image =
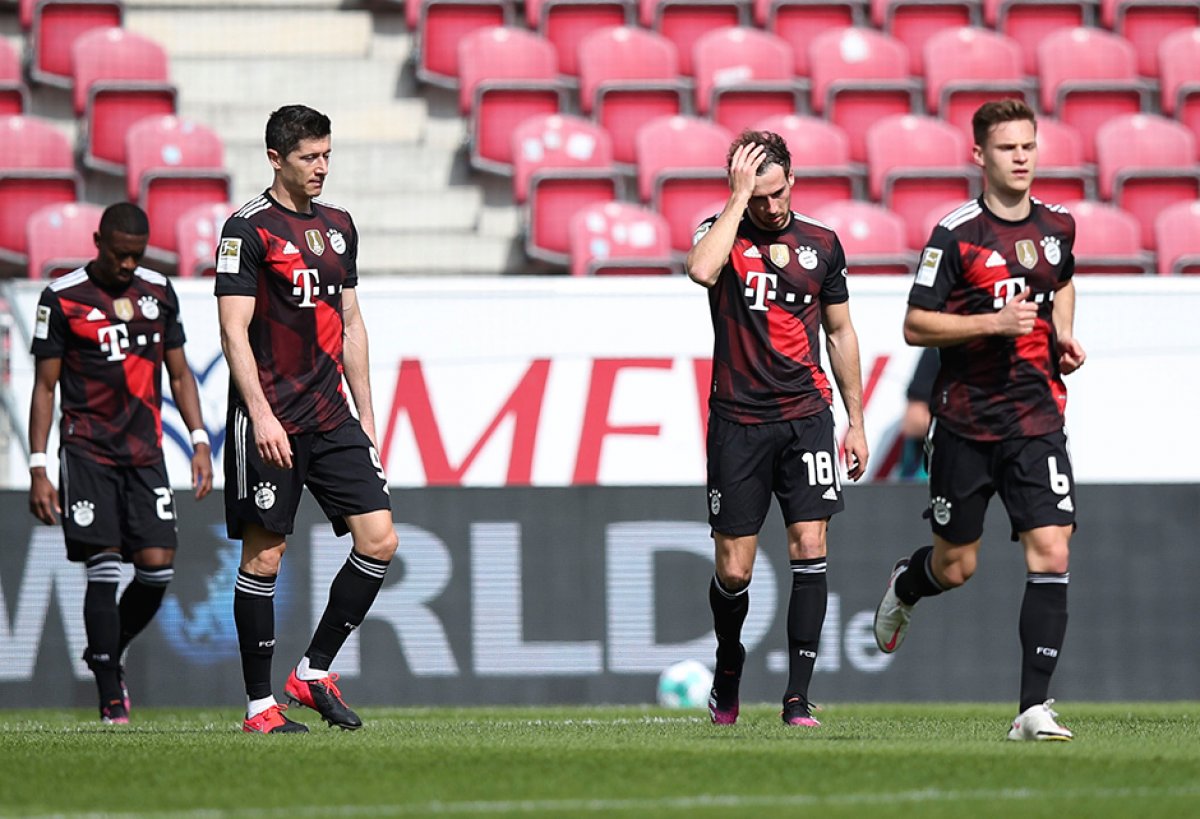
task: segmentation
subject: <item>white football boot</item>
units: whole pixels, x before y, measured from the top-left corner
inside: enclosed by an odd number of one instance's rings
[[[896,595],[894,590],[895,580],[909,567],[909,558],[903,558],[895,564],[882,599],[877,608],[874,619],[874,633],[877,645],[881,652],[890,654],[898,649],[905,637],[911,619],[913,606],[903,603]]]
[[[1024,741],[1070,741],[1073,737],[1072,732],[1056,722],[1058,714],[1050,708],[1055,700],[1049,699],[1045,703],[1032,706],[1016,717],[1007,736],[1007,740]]]

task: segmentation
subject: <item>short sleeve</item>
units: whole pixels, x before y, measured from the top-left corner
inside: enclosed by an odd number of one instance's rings
[[[821,303],[826,304],[840,304],[849,300],[849,296],[847,280],[847,264],[843,248],[838,237],[834,234],[830,254],[829,263],[821,291]]]
[[[64,353],[67,335],[69,330],[59,297],[49,287],[43,291],[36,310],[31,347],[31,354],[36,358],[61,358]]]
[[[169,302],[169,308],[166,312],[164,319],[164,349],[175,349],[183,346],[186,341],[184,330],[179,313],[179,299],[169,279],[166,285],[167,298]]]
[[[357,269],[357,256],[359,237],[356,227],[350,218],[350,237],[344,262],[346,275],[344,287],[356,287],[358,282]]]
[[[216,252],[216,272],[214,290],[216,295],[257,295],[258,273],[265,256],[265,247],[255,228],[245,218],[234,216],[226,220]]]
[[[934,230],[920,257],[908,299],[909,305],[924,309],[939,311],[944,307],[951,291],[962,275],[962,260],[954,233],[939,224]]]

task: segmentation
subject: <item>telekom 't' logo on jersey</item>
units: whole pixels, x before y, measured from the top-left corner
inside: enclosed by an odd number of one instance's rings
[[[1018,295],[1025,286],[1025,277],[1013,277],[999,280],[993,283],[993,292],[994,298],[993,305],[996,310],[1001,310],[1010,300]]]
[[[766,302],[776,297],[777,274],[753,270],[747,272],[747,286],[744,292],[746,297],[752,300],[749,310],[765,311],[769,309]]]
[[[319,272],[315,269],[298,269],[292,271],[293,285],[293,295],[300,297],[299,307],[315,308],[312,296],[315,288],[319,281]]]
[[[105,325],[98,329],[98,339],[101,352],[108,352],[108,361],[120,361],[126,358],[124,350],[129,348],[128,330],[126,324]]]

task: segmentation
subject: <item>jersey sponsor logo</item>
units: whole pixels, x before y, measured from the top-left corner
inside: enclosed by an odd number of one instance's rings
[[[42,340],[48,339],[49,329],[49,323],[51,312],[50,307],[45,305],[40,305],[37,307],[34,333],[35,338]]]
[[[126,357],[125,352],[130,346],[128,327],[124,324],[102,326],[98,331],[98,336],[100,351],[108,353],[108,361],[123,361]]]
[[[777,274],[760,271],[748,271],[747,276],[747,286],[744,292],[745,297],[753,300],[749,309],[757,311],[768,311],[767,301],[775,299],[777,292],[775,288],[777,280]]]
[[[157,300],[151,296],[144,296],[139,300],[138,304],[143,316],[148,320],[153,321],[159,317],[160,311]]]
[[[71,510],[72,521],[78,526],[82,528],[87,528],[95,521],[95,506],[91,501],[85,500],[81,500],[72,505]]]
[[[929,287],[934,284],[943,254],[941,249],[933,247],[926,247],[919,262],[915,279],[916,284]]]
[[[937,496],[931,500],[931,508],[933,518],[938,525],[944,526],[948,524],[951,518],[951,513],[952,503],[943,497]]]
[[[1016,277],[999,280],[993,283],[993,296],[994,294],[993,307],[997,310],[1001,310],[1008,301],[1017,296],[1026,286],[1026,281],[1024,277]]]
[[[797,254],[798,260],[802,268],[806,270],[813,270],[818,266],[819,260],[818,255],[814,248],[808,246],[798,247]]]
[[[991,254],[985,262],[985,268],[991,268],[1002,267],[1006,265],[1006,261],[996,250],[992,250]]]
[[[335,228],[331,228],[327,233],[329,239],[329,243],[334,252],[340,255],[346,251],[347,247],[345,239],[342,233]]]
[[[1061,260],[1061,250],[1060,241],[1057,237],[1051,236],[1047,236],[1042,239],[1041,243],[1045,259],[1052,265],[1058,265]]]
[[[319,272],[314,268],[293,270],[292,275],[294,287],[293,295],[300,297],[299,307],[315,307],[312,297],[319,283]]]
[[[1028,269],[1032,269],[1036,266],[1039,257],[1034,242],[1028,239],[1022,239],[1017,242],[1015,246],[1018,262],[1024,267]]]
[[[277,498],[276,491],[277,487],[273,484],[268,482],[261,482],[255,485],[253,495],[254,502],[257,507],[262,510],[268,510],[274,506]]]
[[[322,255],[325,249],[325,245],[324,238],[319,229],[310,229],[305,231],[305,237],[307,245],[312,252],[318,256]]]
[[[290,240],[286,242],[282,252],[285,255],[298,255],[300,251]]]
[[[134,309],[132,301],[128,298],[122,298],[114,299],[113,306],[114,312],[119,319],[126,322],[131,320],[134,316]]]
[[[787,245],[778,243],[769,245],[769,257],[772,263],[779,267],[783,267],[787,265],[790,259],[790,252]]]
[[[216,272],[220,274],[236,274],[240,267],[240,256],[242,244],[242,238],[221,238],[217,253]]]

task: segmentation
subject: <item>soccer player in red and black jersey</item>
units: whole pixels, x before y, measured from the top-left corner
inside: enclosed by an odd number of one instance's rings
[[[99,693],[101,719],[110,725],[129,722],[129,699],[124,683],[123,655],[130,642],[154,618],[173,575],[173,563],[177,542],[173,496],[163,460],[161,408],[163,364],[167,370],[172,396],[192,436],[191,476],[197,499],[207,496],[212,486],[211,451],[202,418],[196,383],[183,349],[185,338],[176,295],[167,277],[140,266],[149,238],[147,215],[135,205],[121,202],[105,209],[94,237],[97,258],[50,284],[42,294],[37,310],[32,349],[36,364],[29,425],[31,481],[29,509],[41,521],[52,526],[61,515],[68,560],[86,563],[84,618],[88,644],[84,658],[95,677]],[[46,452],[57,386],[62,386],[58,490],[48,478]],[[117,602],[121,562],[133,562],[136,574]]]
[[[270,676],[275,639],[273,602],[276,579],[304,486],[308,486],[339,535],[352,534],[353,547],[330,588],[329,599],[305,654],[284,685],[289,699],[317,711],[328,724],[351,730],[363,724],[343,699],[329,666],[351,631],[360,625],[377,595],[398,542],[391,515],[387,481],[379,459],[369,377],[367,335],[357,299],[357,234],[349,213],[320,199],[330,164],[331,126],[327,116],[303,105],[289,105],[272,112],[266,126],[266,154],[275,174],[271,187],[234,213],[225,223],[218,248],[216,286],[222,342],[231,375],[225,467],[225,498],[228,536],[243,540],[242,559],[235,587],[234,612],[248,701],[245,732],[304,732],[308,728],[287,718],[273,696]],[[342,386],[343,374],[359,416],[353,417]]]
[[[894,652],[904,639],[916,601],[965,584],[975,571],[986,508],[993,493],[999,494],[1024,553],[1028,577],[1018,626],[1022,652],[1019,714],[1007,736],[1014,740],[1071,740],[1071,732],[1057,723],[1047,691],[1066,633],[1069,542],[1075,526],[1075,488],[1064,423],[1066,392],[1062,377],[1081,367],[1087,356],[1073,332],[1075,297],[1073,281],[1075,224],[1068,212],[1030,196],[1038,157],[1036,116],[1022,101],[1008,100],[983,104],[973,116],[974,160],[985,174],[985,194],[951,212],[936,226],[920,260],[910,293],[904,331],[908,344],[938,348],[941,357],[932,402],[933,417],[926,438],[933,542],[896,563],[875,619],[875,637],[882,652]]]
[[[856,481],[864,473],[868,456],[862,413],[862,388],[858,341],[850,316],[844,252],[834,231],[791,210],[792,171],[789,151],[783,138],[771,132],[745,131],[731,145],[726,163],[731,193],[722,212],[700,224],[687,260],[688,275],[708,290],[715,337],[707,439],[709,521],[715,543],[715,575],[708,590],[717,641],[714,685],[708,706],[713,723],[732,724],[738,717],[738,690],[746,653],[739,639],[750,601],[748,593],[760,530],[774,493],[784,514],[793,582],[787,620],[789,679],[783,699],[782,720],[789,725],[816,726],[808,692],[827,606],[826,541],[829,518],[844,508],[830,386],[820,361],[820,329],[825,328],[830,364],[850,421],[845,443],[848,475]]]

